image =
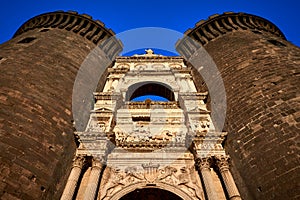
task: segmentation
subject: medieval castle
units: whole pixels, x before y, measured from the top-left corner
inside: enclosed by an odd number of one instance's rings
[[[195,27],[186,31],[184,36],[174,45],[181,56],[160,56],[148,48],[144,54],[128,56],[118,56],[123,47],[122,42],[115,38],[112,30],[106,28],[103,23],[88,16],[72,12],[58,11],[37,16],[24,23],[16,32],[12,39],[0,45],[1,86],[0,105],[0,127],[1,131],[0,150],[0,200],[58,199],[113,200],[142,199],[226,200],[279,199],[300,199],[300,165],[299,157],[300,107],[300,49],[286,40],[282,32],[271,22],[255,15],[229,12],[221,15],[214,15],[197,23]],[[168,101],[149,100],[139,101],[132,100],[143,95],[158,95]]]

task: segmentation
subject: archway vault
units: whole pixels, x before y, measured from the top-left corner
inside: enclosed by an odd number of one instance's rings
[[[155,189],[164,190],[174,194],[175,195],[182,199],[187,200],[193,200],[193,198],[179,188],[176,187],[168,184],[162,183],[156,183],[152,185],[147,184],[144,182],[140,183],[138,183],[125,187],[121,190],[113,195],[110,199],[111,200],[118,200],[125,196],[126,195],[136,190],[137,189],[151,189],[149,188]]]

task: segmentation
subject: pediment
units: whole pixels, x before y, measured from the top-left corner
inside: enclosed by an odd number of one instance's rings
[[[109,108],[103,107],[99,107],[101,108],[98,108],[94,111],[99,112],[111,112],[113,111]]]

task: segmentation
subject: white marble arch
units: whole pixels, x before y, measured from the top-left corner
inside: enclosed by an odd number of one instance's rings
[[[148,186],[146,182],[138,182],[140,183],[133,184],[123,188],[112,196],[111,196],[110,200],[118,200],[127,194],[137,189],[150,188],[154,188],[159,189],[166,190],[176,195],[185,200],[195,200],[185,192],[179,188],[165,183],[155,183],[155,186]]]

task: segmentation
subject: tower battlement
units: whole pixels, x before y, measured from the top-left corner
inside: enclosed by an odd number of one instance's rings
[[[106,28],[104,23],[98,20],[93,20],[92,17],[86,14],[79,14],[73,11],[65,12],[61,11],[57,11],[39,15],[30,19],[21,26],[16,32],[13,37],[14,38],[26,32],[31,30],[44,28],[45,29],[52,29],[54,28],[66,30],[77,34],[82,37],[89,40],[103,49],[108,57],[112,58],[118,54],[120,49],[122,49],[122,43],[114,37],[115,33],[110,29]],[[104,47],[108,42],[110,47]],[[113,45],[110,44],[113,40]],[[116,48],[111,48],[114,46]]]

